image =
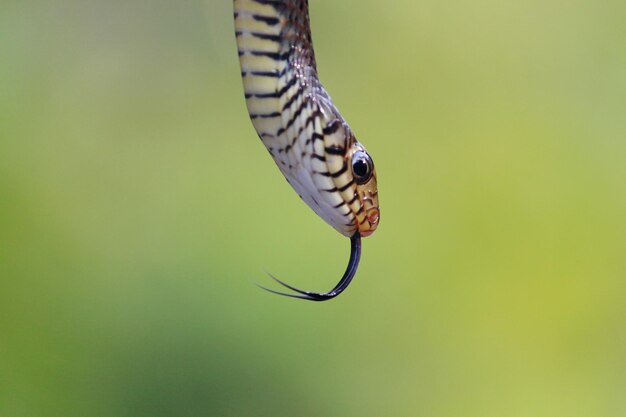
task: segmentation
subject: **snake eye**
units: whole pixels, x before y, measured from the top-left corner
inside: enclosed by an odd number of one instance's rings
[[[352,161],[352,170],[355,180],[359,184],[363,184],[369,181],[372,175],[373,171],[373,163],[370,157],[366,152],[362,151],[358,151],[353,154]]]

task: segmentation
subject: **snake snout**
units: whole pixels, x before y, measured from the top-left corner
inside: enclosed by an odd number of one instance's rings
[[[359,227],[359,232],[362,237],[367,237],[374,233],[377,227],[380,217],[380,210],[376,207],[372,207],[367,210],[366,219]]]

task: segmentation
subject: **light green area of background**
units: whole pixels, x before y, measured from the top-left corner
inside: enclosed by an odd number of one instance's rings
[[[311,0],[313,31],[321,77],[345,117],[376,160],[383,218],[376,234],[364,240],[363,262],[355,281],[341,297],[328,303],[300,302],[261,292],[252,282],[270,284],[266,269],[299,287],[322,291],[334,286],[347,262],[349,242],[313,214],[287,185],[252,129],[244,105],[229,1],[4,1],[0,7],[0,417],[65,416],[243,416],[609,417],[626,415],[626,7],[623,1],[415,1]]]

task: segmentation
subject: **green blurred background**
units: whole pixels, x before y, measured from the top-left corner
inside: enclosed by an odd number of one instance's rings
[[[374,156],[379,176],[382,216],[378,232],[365,240],[360,272],[346,293],[330,303],[310,303],[272,296],[252,285],[256,281],[271,285],[266,270],[304,289],[327,290],[335,284],[347,262],[349,243],[307,208],[286,183],[255,134],[246,113],[234,39],[231,1],[3,1],[0,10],[0,417],[43,416],[472,416],[481,417],[626,416],[626,4],[622,1],[561,0],[504,2],[311,0],[311,16],[321,78],[359,138]]]

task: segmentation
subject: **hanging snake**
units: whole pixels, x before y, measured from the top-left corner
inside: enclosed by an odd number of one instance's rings
[[[330,292],[320,293],[301,290],[271,276],[276,281],[295,293],[285,293],[261,287],[271,292],[292,297],[315,301],[324,301],[335,297],[347,288],[355,274],[360,260],[361,238],[373,234],[379,222],[379,211],[376,173],[372,159],[363,146],[359,143],[318,79],[309,23],[308,0],[234,0],[235,30],[246,102],[250,118],[260,138],[288,182],[305,202],[326,222],[351,241],[351,255],[345,272],[338,284]]]

